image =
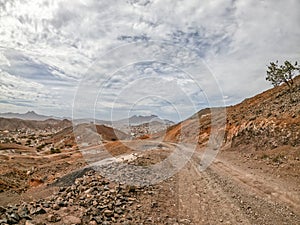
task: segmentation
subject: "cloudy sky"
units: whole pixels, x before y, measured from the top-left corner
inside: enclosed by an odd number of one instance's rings
[[[124,0],[120,1],[80,0],[0,0],[0,112],[25,112],[31,109],[41,114],[71,117],[72,113],[78,117],[95,115],[103,119],[115,119],[135,114],[157,114],[164,118],[179,120],[192,114],[199,109],[209,106],[235,104],[270,87],[265,80],[266,65],[271,61],[284,60],[299,61],[300,57],[299,45],[300,41],[300,1],[296,0],[231,0],[209,0],[205,1],[193,0]]]

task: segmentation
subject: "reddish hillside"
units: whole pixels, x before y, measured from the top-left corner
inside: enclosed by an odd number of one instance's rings
[[[109,141],[113,141],[126,139],[130,138],[130,136],[121,131],[117,129],[112,128],[104,125],[96,125],[97,133],[101,135],[102,139]]]
[[[66,128],[60,131],[53,135],[49,141],[49,142],[56,143],[60,143],[60,145],[67,145],[72,146],[76,144],[74,135],[78,136],[79,135],[84,139],[92,143],[96,143],[98,140],[111,141],[121,140],[130,138],[130,136],[121,131],[104,125],[84,124],[79,124],[74,127],[72,126]]]
[[[289,88],[285,85],[273,88],[251,98],[245,100],[239,104],[232,106],[226,107],[227,118],[224,143],[233,148],[247,146],[256,149],[270,149],[285,145],[296,146],[300,146],[300,75],[294,79],[294,86],[292,90],[292,94],[290,94]],[[203,109],[190,118],[180,123],[169,128],[165,137],[165,141],[170,141],[197,142],[201,145],[206,143],[210,135],[211,115],[209,109]]]

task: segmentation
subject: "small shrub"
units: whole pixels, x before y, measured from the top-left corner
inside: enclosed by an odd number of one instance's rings
[[[261,158],[262,159],[268,159],[270,157],[266,154],[263,154]]]
[[[283,156],[279,154],[280,155],[278,155],[271,160],[275,163],[281,164],[283,161]]]
[[[47,144],[42,144],[38,146],[37,149],[38,150],[42,150],[46,145]]]
[[[50,153],[53,154],[57,153],[61,153],[60,149],[57,149],[52,147],[50,150]]]
[[[31,144],[31,140],[29,139],[28,139],[25,144],[27,146]]]

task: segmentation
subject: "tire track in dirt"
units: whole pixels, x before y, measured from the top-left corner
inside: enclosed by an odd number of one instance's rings
[[[219,173],[221,171],[216,171],[212,168],[208,168],[207,172],[211,178],[216,181],[216,182],[222,190],[224,194],[231,198],[235,204],[246,216],[251,223],[252,224],[259,224],[280,225],[284,224],[295,225],[300,224],[300,219],[299,215],[295,214],[288,206],[280,202],[276,202],[270,201],[267,195],[257,195],[255,191],[253,191],[245,184],[234,180],[229,176]]]
[[[246,225],[251,224],[243,213],[223,191],[217,184],[217,182],[205,171],[200,173],[193,162],[189,162],[180,172],[178,175],[178,185],[179,213],[180,217],[188,218],[193,222],[190,224],[244,224]]]
[[[197,162],[197,152],[190,161],[178,174],[178,185],[179,213],[181,217],[189,218],[193,224],[268,224],[272,225],[291,224],[300,224],[300,217],[298,212],[289,207],[293,205],[295,210],[299,206],[296,201],[292,201],[284,195],[284,190],[280,190],[276,184],[268,184],[254,175],[250,176],[247,172],[237,170],[231,165],[226,165],[220,160],[213,164],[203,172],[199,172]],[[277,199],[276,196],[282,196]]]
[[[212,167],[215,172],[216,170],[218,174],[224,174],[224,176],[230,176],[231,179],[239,183],[243,184],[250,189],[249,192],[253,191],[252,192],[264,198],[266,198],[271,202],[281,202],[286,204],[292,208],[297,214],[300,214],[300,197],[284,189],[281,184],[277,183],[266,178],[264,178],[256,174],[251,174],[238,168],[234,167],[227,162],[216,160]]]

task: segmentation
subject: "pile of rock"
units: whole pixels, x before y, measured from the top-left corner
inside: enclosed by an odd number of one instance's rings
[[[142,187],[146,187],[156,183],[169,177],[171,170],[167,168],[153,167],[150,165],[138,164],[140,158],[139,158],[132,163],[112,163],[95,167],[95,169],[101,173],[101,175],[119,183],[125,183],[131,185]]]
[[[62,187],[53,195],[46,199],[39,200],[35,202],[25,203],[19,205],[9,206],[5,208],[1,207],[0,212],[1,217],[0,224],[48,224],[50,223],[63,224],[133,224],[133,217],[132,212],[140,207],[137,198],[140,192],[146,193],[152,189],[148,187],[143,188],[135,186],[128,186],[124,184],[119,184],[113,183],[99,175],[96,171],[90,170],[82,177],[75,180],[74,184],[66,187]]]
[[[177,218],[177,202],[174,191],[170,192],[171,189],[176,190],[177,186],[173,178],[167,179],[169,170],[166,168],[150,172],[147,168],[165,158],[165,156],[156,157],[151,153],[143,157],[139,157],[133,161],[120,163],[114,162],[106,164],[83,168],[72,172],[60,178],[55,182],[49,185],[50,190],[54,187],[56,192],[46,198],[30,202],[25,202],[15,205],[10,205],[5,207],[0,207],[0,225],[9,224],[41,225],[50,224],[62,224],[66,225],[77,224],[86,224],[90,225],[101,224],[178,224],[188,224],[182,221],[187,218]],[[152,181],[163,180],[165,181],[158,183]]]

